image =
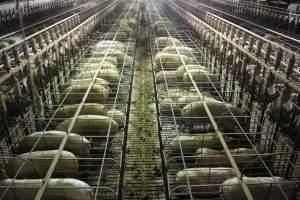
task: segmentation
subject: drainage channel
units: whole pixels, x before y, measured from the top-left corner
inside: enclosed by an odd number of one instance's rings
[[[165,199],[164,187],[164,183],[161,171],[161,167],[160,146],[158,134],[157,117],[155,99],[155,93],[153,81],[151,60],[149,44],[148,25],[145,9],[145,4],[140,1],[140,24],[137,44],[135,66],[133,80],[132,95],[129,120],[128,133],[127,153],[125,163],[125,167],[123,195],[123,199]]]

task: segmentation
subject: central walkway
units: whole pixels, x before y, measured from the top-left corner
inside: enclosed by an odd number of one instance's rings
[[[125,167],[124,199],[136,199],[140,200],[153,199],[165,199],[163,180],[161,170],[160,148],[158,134],[154,86],[152,72],[151,58],[150,53],[147,21],[145,11],[142,4],[140,10],[141,12],[140,23],[136,54],[136,63],[134,71],[133,85],[131,106],[129,122],[127,154],[125,163],[126,169]]]

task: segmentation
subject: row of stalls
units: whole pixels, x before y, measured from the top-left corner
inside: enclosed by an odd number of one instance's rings
[[[0,13],[0,24],[2,28],[1,33],[8,30],[25,24],[27,25],[33,22],[37,22],[37,19],[40,19],[46,16],[50,17],[50,16],[69,9],[74,7],[74,0],[68,0],[66,1],[40,1],[35,3],[28,1],[19,3],[19,8],[17,8],[17,4],[15,2],[11,3],[1,4]]]
[[[64,52],[62,48],[56,60],[57,70],[50,84],[43,85],[42,92],[38,92],[36,78],[42,78],[36,74],[32,74],[28,77],[31,91],[37,92],[33,101],[33,108],[26,113],[11,134],[10,142],[2,158],[2,180],[0,181],[1,199],[34,199],[37,194],[44,199],[111,199],[116,198],[119,184],[123,142],[124,138],[127,107],[135,49],[136,20],[137,6],[136,2],[132,1],[122,5],[122,9],[118,7],[109,19],[103,19],[100,24],[93,32],[86,36],[80,47],[71,42],[72,51]]]
[[[161,131],[169,192],[172,199],[246,199],[244,188],[240,185],[241,181],[246,184],[254,199],[296,199],[298,182],[297,167],[290,159],[293,149],[289,144],[288,139],[278,133],[268,116],[262,116],[258,106],[245,96],[241,96],[240,84],[228,73],[226,69],[221,69],[223,64],[208,56],[211,51],[202,46],[204,42],[193,33],[172,11],[162,4],[153,1],[149,6],[149,12],[153,25],[150,32],[152,53],[154,64],[154,75],[156,80],[157,96],[159,106]],[[288,173],[291,167],[295,173]]]

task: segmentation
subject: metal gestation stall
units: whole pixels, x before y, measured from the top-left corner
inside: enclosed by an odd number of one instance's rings
[[[121,2],[112,1],[107,6],[105,13],[98,13],[94,16],[102,14],[102,18],[91,22],[91,24],[82,22],[79,26],[85,26],[84,33],[78,32],[74,35],[75,41],[68,39],[66,43],[60,44],[57,54],[52,57],[57,67],[57,76],[50,82],[37,86],[31,82],[32,92],[38,91],[40,95],[35,95],[37,99],[32,99],[33,105],[32,110],[24,110],[24,115],[19,118],[17,126],[14,130],[9,130],[11,135],[6,143],[1,146],[1,162],[5,167],[9,180],[7,185],[1,185],[1,199],[32,199],[55,198],[59,199],[70,198],[75,195],[81,199],[113,199],[117,198],[120,175],[123,143],[125,138],[127,114],[127,106],[133,62],[135,53],[135,42],[137,28],[135,23],[128,25],[128,20],[136,21],[138,5],[136,1],[131,1],[125,4]],[[32,186],[24,184],[23,186],[17,185],[26,177],[28,182],[34,177]],[[80,48],[75,48],[79,41],[81,42]],[[47,70],[47,64],[43,63],[43,69]],[[101,49],[100,44],[104,45],[106,49]],[[116,48],[119,48],[119,52],[115,52]]]
[[[0,5],[6,9],[0,9],[0,19],[1,33],[4,31],[11,30],[12,26],[12,24],[15,26],[21,26],[24,24],[28,25],[26,24],[32,23],[32,22],[45,17],[46,16],[50,16],[61,11],[74,7],[74,1],[72,0],[67,0],[65,1],[50,1],[41,3],[37,3],[29,6],[22,4],[19,3],[19,7],[13,6],[15,7],[10,6],[15,4],[14,3],[7,4]]]
[[[204,29],[194,29],[193,25],[201,26],[201,22],[186,18],[188,7],[180,7],[171,1],[164,3],[158,1],[151,4],[149,11],[152,19],[151,44],[153,59],[156,65],[155,72],[160,110],[159,117],[163,141],[168,185],[171,199],[266,199],[270,198],[285,199],[298,199],[298,161],[296,162],[298,154],[297,143],[299,139],[291,140],[297,133],[286,132],[285,126],[290,126],[297,130],[292,121],[281,123],[277,120],[278,111],[287,116],[292,117],[284,111],[273,108],[277,96],[285,91],[280,83],[274,84],[275,95],[272,100],[267,101],[269,106],[267,113],[261,103],[259,94],[262,95],[265,69],[254,76],[249,72],[244,73],[235,71],[231,60],[222,58],[222,54],[212,48],[219,38]],[[225,44],[223,48],[224,54],[241,64],[244,56]],[[170,50],[178,52],[178,58],[166,59],[168,51],[160,41],[161,37],[178,48]],[[293,91],[289,102],[293,105],[293,117],[298,116],[299,111],[297,101],[298,92]],[[262,81],[253,90],[253,83],[258,76]],[[257,177],[264,177],[260,183],[256,182]],[[247,66],[257,63],[251,60]]]
[[[226,73],[232,74],[232,82],[239,80],[241,91],[246,90],[248,98],[252,101],[256,101],[260,106],[263,113],[268,112],[276,125],[276,127],[281,129],[295,140],[297,133],[297,121],[299,114],[299,63],[300,59],[299,48],[296,43],[292,46],[288,46],[263,37],[252,32],[242,27],[200,9],[193,9],[189,4],[185,4],[186,8],[190,11],[186,19],[191,18],[189,24],[196,33],[202,39],[204,47],[208,47],[206,53],[207,60],[209,60],[210,65],[214,65],[217,61],[226,69]],[[243,92],[239,96],[245,98],[246,94]],[[283,108],[285,103],[286,107],[279,112],[278,108]],[[200,21],[196,16],[204,20],[205,22]],[[284,120],[279,116],[284,115]]]
[[[289,12],[289,10],[277,7],[259,4],[251,3],[253,2],[243,1],[219,0],[208,1],[206,0],[197,1],[203,3],[204,3],[217,8],[220,10],[228,11],[235,15],[249,18],[254,21],[260,24],[272,27],[277,27],[275,28],[295,33],[299,33],[299,14]]]
[[[261,25],[262,21],[258,22],[257,21],[260,15],[260,12],[251,17],[246,15],[242,12],[239,14],[237,14],[238,10],[233,11],[229,9],[222,10],[217,7],[212,6],[204,2],[194,1],[193,0],[187,1],[180,1],[176,2],[179,3],[187,9],[193,14],[200,19],[208,23],[214,27],[219,26],[219,31],[223,32],[228,30],[233,37],[236,33],[240,35],[246,34],[246,37],[254,37],[255,42],[258,39],[262,40],[262,43],[268,42],[272,44],[271,46],[281,46],[284,50],[288,49],[292,52],[287,52],[290,54],[293,52],[299,54],[300,51],[299,46],[300,39],[299,34],[295,33],[292,31],[287,31],[284,26],[279,24],[287,25],[290,23],[296,25],[290,25],[292,27],[298,25],[299,16],[297,15],[289,17],[289,13],[287,13],[283,16],[278,18],[276,14],[271,14],[267,17],[264,17],[265,22]],[[281,18],[287,19],[290,22],[277,22],[281,20]],[[238,37],[234,37],[235,40]],[[277,28],[276,24],[279,26]],[[275,50],[276,48],[271,49]],[[274,23],[275,21],[278,23]]]

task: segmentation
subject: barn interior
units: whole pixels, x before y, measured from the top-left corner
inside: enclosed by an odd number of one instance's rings
[[[300,200],[300,2],[288,0],[78,0],[0,0],[0,200],[219,200]]]

